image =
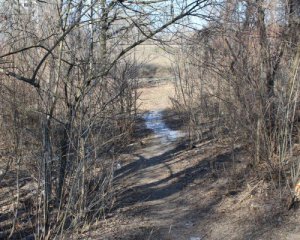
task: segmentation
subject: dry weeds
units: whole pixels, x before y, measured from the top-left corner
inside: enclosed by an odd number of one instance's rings
[[[250,159],[244,149],[236,148],[232,153],[232,148],[224,139],[220,141],[210,140],[196,144],[192,149],[182,142],[177,144],[161,144],[155,136],[151,134],[144,137],[143,141],[145,145],[133,152],[125,155],[119,159],[124,167],[117,177],[116,183],[120,192],[117,202],[117,206],[108,218],[94,225],[91,230],[81,236],[85,239],[102,239],[113,240],[117,239],[128,240],[152,239],[159,240],[207,239],[215,240],[220,239],[291,239],[296,240],[300,230],[297,224],[299,218],[295,212],[288,212],[285,197],[280,200],[278,193],[267,180],[258,179],[250,163]],[[173,92],[172,84],[144,88],[144,110],[152,110],[169,106],[168,95]],[[175,117],[169,111],[165,111],[166,116]]]
[[[174,97],[175,92],[173,84],[168,82],[169,83],[164,83],[164,84],[146,87],[139,89],[139,93],[141,94],[138,104],[141,108],[142,111],[146,111],[162,109],[170,108],[172,105],[170,99],[170,97]]]

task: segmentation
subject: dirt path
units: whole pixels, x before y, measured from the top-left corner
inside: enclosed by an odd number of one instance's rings
[[[156,105],[145,115],[146,125],[153,132],[142,140],[142,147],[129,154],[123,154],[118,161],[122,167],[116,171],[115,180],[115,185],[118,191],[115,207],[105,220],[94,224],[88,232],[83,235],[82,239],[129,240],[202,240],[207,239],[216,240],[231,239],[235,240],[250,239],[289,239],[293,240],[300,239],[299,218],[296,212],[292,214],[286,214],[279,211],[282,207],[279,201],[274,201],[270,195],[269,185],[263,182],[251,177],[251,170],[248,166],[246,156],[242,149],[238,148],[226,147],[216,141],[205,140],[197,145],[192,149],[188,149],[183,140],[180,132],[170,130],[162,120],[160,113]],[[154,96],[155,89],[151,89],[150,95],[145,97]],[[146,110],[150,110],[152,106],[148,104]],[[170,87],[163,86],[163,92]]]
[[[145,147],[128,156],[122,160],[126,163],[121,169],[116,172],[116,184],[126,190],[120,195],[118,210],[118,218],[107,220],[119,228],[117,229],[112,229],[107,226],[108,232],[100,235],[105,239],[186,239],[186,233],[192,239],[201,239],[204,235],[196,229],[192,230],[194,224],[190,215],[192,210],[191,206],[193,199],[186,187],[196,186],[193,183],[193,174],[201,178],[201,173],[205,175],[207,167],[199,168],[189,168],[192,163],[178,158],[178,154],[187,147],[183,144],[179,144],[182,133],[168,129],[161,118],[161,113],[158,111],[147,113],[145,118],[147,127],[153,130],[154,134],[144,140]],[[130,163],[128,158],[132,158]]]
[[[204,239],[208,236],[213,237],[211,230],[212,219],[219,217],[222,212],[222,205],[223,197],[228,192],[226,176],[222,177],[212,176],[211,159],[215,165],[221,164],[225,165],[231,160],[226,148],[223,153],[215,157],[214,145],[209,141],[203,143],[193,150],[186,151],[188,147],[182,143],[180,132],[170,130],[162,121],[159,110],[147,114],[145,118],[147,127],[152,129],[154,133],[143,140],[144,144],[143,148],[131,154],[123,156],[120,160],[122,168],[116,171],[115,183],[119,188],[120,195],[117,201],[117,214],[103,222],[96,235],[90,235],[91,239],[162,239],[182,239],[195,240]],[[226,236],[226,230],[230,236],[233,230],[238,227],[237,223],[226,229],[224,236],[224,227],[218,230],[223,232],[222,237]],[[232,220],[228,216],[226,221]]]

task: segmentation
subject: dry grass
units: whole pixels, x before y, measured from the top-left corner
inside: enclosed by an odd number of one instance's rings
[[[156,85],[158,86],[139,88],[139,93],[141,94],[140,98],[138,102],[138,105],[140,105],[142,111],[146,111],[162,109],[170,108],[172,106],[171,104],[170,97],[174,97],[175,92],[174,87],[172,83],[164,83],[166,84]]]
[[[147,42],[144,44],[140,45],[136,47],[132,53],[132,57],[135,55],[136,60],[142,62],[140,61],[144,62],[146,60],[148,63],[157,65],[163,67],[170,67],[172,63],[173,58],[172,54],[168,53],[172,51],[172,47],[168,47],[168,49],[164,49],[160,46],[155,45],[151,42]]]
[[[160,46],[155,45],[154,43],[150,41],[136,47],[131,53],[128,57],[129,59],[134,60],[139,64],[143,65],[144,64],[151,66],[155,68],[156,68],[154,75],[154,77],[160,78],[164,78],[172,76],[171,71],[172,64],[174,61],[174,55],[171,53],[174,52],[175,46],[171,46],[163,48]],[[148,77],[146,76],[140,76],[143,77]]]

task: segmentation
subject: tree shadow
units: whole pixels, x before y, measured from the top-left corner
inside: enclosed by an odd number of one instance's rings
[[[31,214],[31,208],[32,210],[31,201],[31,190],[29,187],[27,190],[26,186],[31,186],[32,179],[28,171],[20,170],[19,173],[19,183],[18,181],[20,191],[19,200],[18,204],[16,205],[17,196],[16,193],[17,192],[16,179],[17,173],[13,170],[9,170],[0,183],[0,188],[1,192],[0,197],[0,205],[1,209],[0,216],[0,239],[7,239],[14,228],[14,230],[9,239],[34,239],[34,237],[30,238],[34,232],[34,228],[31,223],[33,218]],[[15,227],[13,228],[13,222],[15,218]]]
[[[268,208],[263,206],[263,203],[259,210],[253,210],[250,216],[247,217],[247,219],[242,219],[239,224],[249,225],[250,220],[252,224],[243,230],[241,234],[241,239],[263,239],[262,236],[268,236],[272,239],[278,239],[278,236],[273,235],[275,229],[277,229],[284,225],[285,221],[285,215],[287,214],[284,207],[277,207],[277,208],[273,206]],[[276,205],[281,204],[277,202]],[[279,201],[281,200],[276,200]],[[299,238],[300,240],[300,235]]]
[[[134,233],[135,238],[127,238],[130,239],[147,239],[159,239],[175,239],[179,237],[170,232],[170,225],[164,224],[163,215],[158,209],[161,209],[161,201],[155,202],[157,200],[162,200],[179,193],[184,193],[183,190],[196,180],[199,179],[211,178],[212,174],[215,170],[211,168],[212,164],[216,167],[225,163],[232,166],[232,151],[227,151],[216,155],[207,157],[202,160],[196,165],[185,168],[178,172],[170,173],[169,176],[151,183],[139,185],[126,190],[119,198],[116,208],[129,207],[139,203],[144,203],[152,201],[149,205],[137,205],[140,207],[129,210],[131,211],[126,214],[137,216],[142,216],[153,214],[157,214],[161,222],[158,226],[140,231],[136,229],[129,230],[128,234],[132,237]],[[193,219],[193,224],[203,221],[209,221],[211,214],[215,214],[215,209],[222,201],[227,188],[227,181],[221,184],[218,184],[217,188],[218,195],[199,202],[199,204],[191,205],[189,209],[182,212],[178,208],[174,208],[174,211],[167,211],[168,213],[167,219],[172,218],[173,225],[176,229],[185,228],[189,228],[186,225],[187,220]],[[163,164],[174,164],[174,159],[167,158],[167,153],[163,154],[164,158],[157,163],[159,156],[143,160],[148,162],[154,161],[151,165],[149,162],[148,166],[153,166],[153,164]],[[238,154],[243,150],[239,148],[234,150],[234,154]],[[210,191],[212,185],[208,184],[207,188],[205,187],[204,191]],[[178,198],[178,205],[175,206],[181,207],[180,206],[182,199]],[[198,236],[205,236],[204,233],[194,233]],[[169,152],[176,152],[176,148],[175,148]],[[189,155],[197,155],[197,151],[193,153]],[[151,218],[155,219],[155,215],[151,215]],[[212,180],[217,180],[217,177]],[[179,233],[175,231],[174,234]],[[184,207],[184,201],[182,203]]]
[[[181,170],[181,171],[174,173],[170,172],[169,176],[154,182],[136,186],[126,190],[120,195],[117,207],[123,207],[133,205],[140,202],[145,202],[159,200],[166,198],[181,191],[197,179],[205,178],[209,174],[212,172],[212,165],[216,167],[227,162],[232,162],[231,157],[233,153],[229,151],[218,155],[205,158],[195,165]],[[131,174],[140,170],[155,166],[155,165],[162,164],[163,166],[169,162],[174,160],[171,155],[179,152],[186,148],[185,145],[182,144],[169,151],[159,156],[157,156],[147,159],[140,155],[138,160],[121,168],[117,173],[117,180],[129,174]],[[234,150],[234,154],[238,154],[242,149],[238,148]]]
[[[135,161],[128,164],[124,166],[120,169],[115,171],[115,180],[118,180],[128,175],[136,172],[141,169],[146,169],[162,163],[165,162],[165,163],[172,160],[172,156],[177,153],[187,148],[187,147],[186,143],[181,143],[177,145],[177,146],[170,150],[162,154],[148,159],[142,156],[142,155],[135,154],[133,155],[138,157],[138,160]]]

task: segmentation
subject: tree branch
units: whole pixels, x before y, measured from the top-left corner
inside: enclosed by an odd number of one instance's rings
[[[40,88],[40,86],[37,80],[36,82],[35,79],[27,78],[13,72],[7,71],[5,71],[5,69],[0,68],[0,73],[2,73],[10,77],[12,77],[16,78],[16,79],[27,83],[35,87],[36,88]]]

